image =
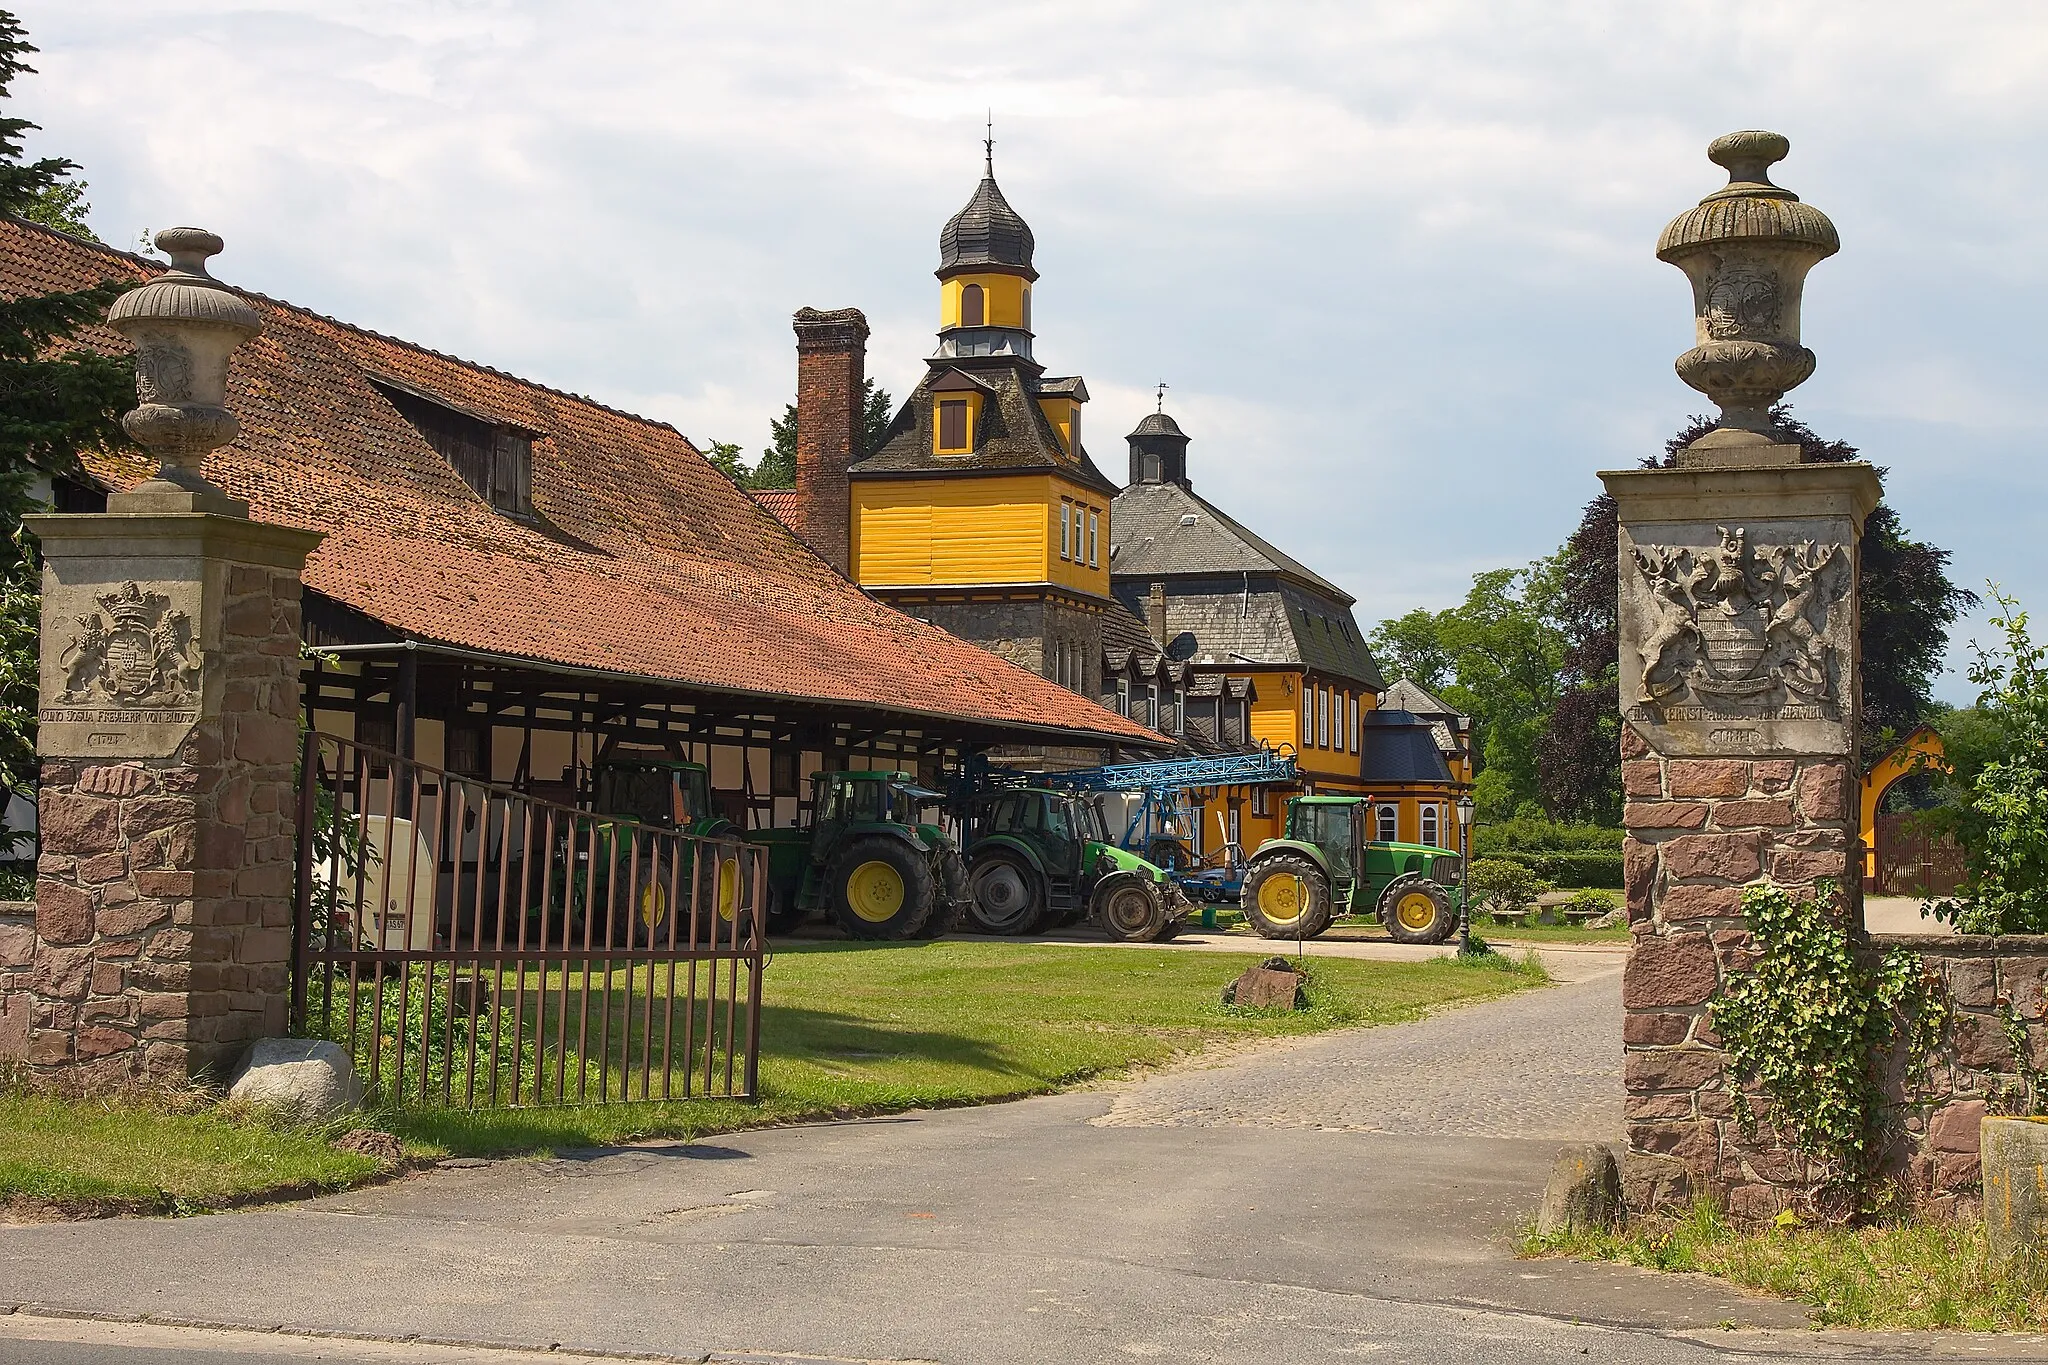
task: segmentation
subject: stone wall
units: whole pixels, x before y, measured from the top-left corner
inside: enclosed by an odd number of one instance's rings
[[[1951,1018],[1943,1046],[1919,1076],[1907,1077],[1895,1060],[1892,1095],[1900,1125],[1889,1168],[1916,1200],[1939,1207],[1971,1201],[1978,1192],[1979,1123],[1986,1113],[2016,1112],[2024,1099],[2024,1084],[1998,1012],[2004,1000],[2025,1025],[2031,1054],[2026,1063],[2037,1071],[2048,1068],[2048,935],[2019,935],[2002,937],[1914,935],[1874,937],[1872,951],[1901,947],[1915,951],[1943,983]]]
[[[18,918],[0,918],[0,972],[6,973],[0,1056],[25,1059],[31,1074],[81,1088],[145,1078],[179,1080],[222,1070],[254,1039],[286,1033],[295,827],[290,797],[297,745],[301,587],[297,572],[233,562],[221,566],[223,629],[206,665],[221,675],[220,704],[203,714],[172,757],[157,759],[44,758],[40,804],[42,849],[32,932],[23,936]]]
[[[1753,961],[1739,899],[1746,884],[1767,878],[1800,897],[1812,895],[1823,878],[1844,881],[1854,837],[1855,787],[1850,762],[1838,757],[1751,759],[1666,757],[1654,754],[1631,726],[1624,727],[1622,768],[1629,830],[1623,865],[1633,944],[1624,976],[1625,1116],[1628,1131],[1630,1202],[1638,1208],[1678,1200],[1705,1184],[1739,1215],[1775,1214],[1807,1176],[1801,1164],[1767,1142],[1747,1143],[1740,1134],[1718,1038],[1710,1027],[1709,1002],[1729,977]],[[1860,920],[1860,897],[1849,908]]]

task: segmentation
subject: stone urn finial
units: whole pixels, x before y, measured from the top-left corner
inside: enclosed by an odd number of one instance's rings
[[[109,310],[108,323],[134,343],[139,406],[123,416],[123,430],[160,460],[158,476],[139,487],[137,492],[198,494],[211,501],[225,498],[224,492],[204,478],[201,467],[206,454],[234,440],[240,428],[224,404],[229,355],[261,330],[260,317],[248,303],[208,273],[206,260],[224,249],[221,237],[199,228],[179,227],[157,233],[154,243],[172,258],[171,268],[147,284],[120,296]]]
[[[1671,222],[1658,240],[1657,257],[1682,269],[1693,283],[1697,344],[1674,362],[1679,378],[1721,406],[1721,425],[1692,444],[1696,448],[1772,444],[1768,411],[1788,391],[1810,377],[1816,365],[1813,353],[1800,344],[1800,311],[1804,279],[1811,267],[1839,250],[1838,234],[1828,217],[1770,181],[1769,168],[1789,154],[1790,141],[1778,133],[1754,130],[1729,133],[1711,142],[1707,156],[1729,172],[1729,183]]]

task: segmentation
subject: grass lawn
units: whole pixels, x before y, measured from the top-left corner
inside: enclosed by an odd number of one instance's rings
[[[379,1172],[378,1161],[330,1146],[333,1131],[270,1124],[256,1116],[196,1103],[98,1102],[0,1092],[0,1211],[29,1216],[45,1211],[76,1214],[175,1213],[222,1207],[259,1192],[316,1192],[344,1188]]]
[[[1482,917],[1474,922],[1474,932],[1482,934],[1489,943],[1505,945],[1526,944],[1558,945],[1581,944],[1626,943],[1631,935],[1626,923],[1603,929],[1598,929],[1561,925],[1515,925],[1494,922],[1490,917]]]
[[[1260,956],[982,941],[905,944],[805,943],[778,947],[766,975],[759,1103],[712,1100],[468,1111],[403,1108],[361,1115],[353,1122],[396,1133],[415,1157],[527,1154],[652,1137],[690,1137],[778,1123],[990,1101],[1041,1093],[1100,1075],[1167,1061],[1208,1045],[1413,1019],[1435,1006],[1497,997],[1542,981],[1541,970],[1504,959],[1402,963],[1317,959],[1308,1010],[1297,1012],[1239,1010],[1219,1004],[1222,986]],[[110,1201],[138,1210],[213,1207],[261,1191],[333,1188],[369,1177],[377,1163],[330,1147],[334,1131],[276,1127],[214,1109],[70,1102],[0,1093],[0,1205],[25,1200],[93,1213]]]
[[[1620,1233],[1570,1233],[1551,1238],[1526,1237],[1522,1249],[1524,1256],[1567,1255],[1628,1263],[1657,1270],[1705,1272],[1745,1288],[1778,1295],[1808,1305],[1815,1326],[1877,1329],[2048,1330],[2048,1266],[2020,1263],[1995,1272],[1988,1260],[1981,1221],[1920,1220],[1848,1229],[1738,1229],[1705,1204],[1682,1219],[1641,1222]]]

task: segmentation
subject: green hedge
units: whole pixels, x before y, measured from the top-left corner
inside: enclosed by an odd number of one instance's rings
[[[1520,863],[1554,885],[1562,887],[1592,887],[1618,889],[1623,886],[1623,859],[1619,852],[1595,851],[1499,851],[1486,855],[1493,858]]]

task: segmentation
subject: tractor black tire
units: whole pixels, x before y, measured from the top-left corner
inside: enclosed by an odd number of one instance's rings
[[[975,860],[969,872],[970,895],[966,927],[974,932],[1003,936],[1017,936],[1036,933],[1044,926],[1048,899],[1043,877],[1020,855],[1005,849],[994,849]]]
[[[967,875],[964,862],[957,852],[945,851],[935,859],[935,889],[933,907],[925,924],[916,936],[921,939],[938,939],[958,927],[967,885]]]
[[[927,855],[904,840],[885,836],[870,836],[854,840],[833,863],[828,880],[830,905],[834,921],[851,937],[872,940],[901,940],[915,937],[930,917],[934,902],[934,880]]]
[[[1392,880],[1380,895],[1377,910],[1390,936],[1396,942],[1412,944],[1439,944],[1450,938],[1457,928],[1458,917],[1450,892],[1421,873],[1406,873]]]
[[[1248,923],[1263,937],[1278,939],[1306,939],[1318,936],[1329,927],[1333,914],[1332,892],[1325,874],[1312,860],[1295,853],[1278,853],[1255,861],[1247,871],[1243,885],[1242,908]],[[1286,889],[1282,879],[1292,879],[1299,889]]]
[[[1169,934],[1173,922],[1165,898],[1156,885],[1144,876],[1127,872],[1108,876],[1098,883],[1090,898],[1090,915],[1108,936],[1117,941],[1139,943],[1158,942]]]

